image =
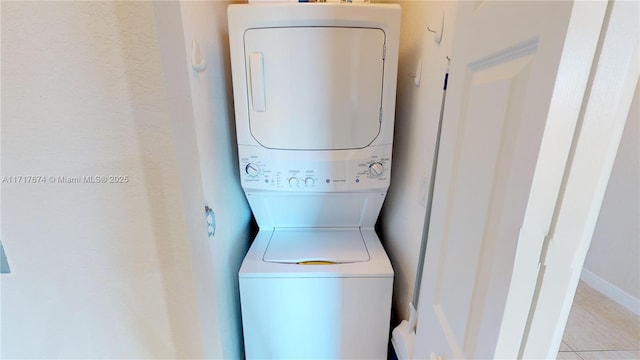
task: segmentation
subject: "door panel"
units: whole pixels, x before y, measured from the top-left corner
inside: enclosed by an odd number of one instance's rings
[[[429,358],[432,354],[449,358],[493,358],[501,329],[502,319],[507,300],[521,228],[528,228],[528,233],[545,234],[548,228],[543,224],[524,224],[541,144],[551,104],[559,83],[567,89],[570,72],[557,76],[573,5],[571,2],[520,2],[485,1],[458,3],[449,85],[443,119],[442,136],[420,297],[415,358]],[[561,170],[548,179],[552,183],[561,182]],[[533,266],[526,270],[535,277],[540,268]],[[580,100],[572,104],[568,110],[579,110]],[[544,235],[530,240],[542,243]],[[531,252],[530,257],[537,259],[541,254]],[[560,121],[573,121],[569,116]],[[546,210],[553,212],[553,203]]]
[[[291,27],[281,28],[250,29],[245,34],[245,57],[247,61],[247,86],[250,90],[249,111],[251,135],[263,146],[276,149],[320,150],[364,148],[375,140],[380,131],[380,112],[381,108],[385,34],[381,29],[332,27]]]
[[[478,321],[477,317],[471,318],[473,300],[478,301],[486,292],[488,283],[477,278],[486,250],[493,248],[492,243],[497,239],[496,228],[503,209],[499,200],[504,198],[505,190],[504,181],[509,175],[514,143],[508,140],[516,136],[520,119],[518,105],[519,85],[527,82],[530,68],[529,64],[534,54],[521,52],[521,56],[504,61],[504,57],[493,56],[479,66],[471,66],[466,77],[468,81],[463,92],[464,112],[461,116],[457,149],[452,180],[453,184],[446,216],[447,220],[442,240],[441,261],[438,274],[434,305],[439,307],[439,321],[451,330],[452,340],[463,353],[469,353],[475,342],[465,337],[471,324],[469,320]],[[470,271],[464,271],[450,264],[464,264]]]

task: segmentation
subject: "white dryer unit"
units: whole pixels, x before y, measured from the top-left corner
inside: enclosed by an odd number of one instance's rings
[[[354,358],[386,358],[394,271],[373,228],[385,197],[390,177],[400,19],[400,7],[396,5],[310,3],[306,4],[230,5],[228,11],[234,97],[241,183],[260,229],[240,269],[239,277],[245,350],[247,359]]]

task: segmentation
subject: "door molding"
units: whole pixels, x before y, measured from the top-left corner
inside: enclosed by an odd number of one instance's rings
[[[589,80],[606,10],[606,2],[593,2],[575,1],[573,6],[566,37],[562,51],[562,56],[554,89],[543,136],[524,221],[518,241],[512,277],[495,353],[495,357],[514,359],[519,357],[525,340],[532,302],[535,296],[538,279],[547,271],[542,260],[544,256],[544,244],[548,242],[548,236],[571,149],[572,142]]]
[[[638,87],[640,75],[640,26],[637,21],[637,15],[640,11],[640,3],[618,0],[608,3],[605,21],[602,30],[590,83],[573,140],[564,178],[543,258],[545,271],[539,279],[530,312],[526,335],[523,339],[520,354],[521,358],[553,358],[558,352],[586,255],[590,244],[616,155],[635,92]]]

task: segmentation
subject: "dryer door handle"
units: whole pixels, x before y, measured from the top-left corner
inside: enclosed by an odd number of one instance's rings
[[[249,57],[250,77],[251,98],[253,110],[256,112],[262,112],[266,111],[265,89],[264,76],[263,53],[251,53]]]

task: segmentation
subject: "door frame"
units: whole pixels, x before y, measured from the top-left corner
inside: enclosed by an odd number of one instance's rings
[[[518,358],[554,358],[560,346],[584,263],[590,244],[634,95],[638,88],[640,76],[640,26],[637,22],[637,15],[640,11],[640,3],[617,0],[608,3],[590,78],[588,90],[585,96],[573,139],[560,194],[554,211],[553,222],[544,245],[542,261],[544,269],[539,276]]]
[[[591,76],[607,7],[606,2],[574,1],[563,48],[561,60],[539,152],[525,217],[519,236],[510,285],[494,357],[508,359],[515,359],[521,357],[521,350],[529,335],[529,321],[535,310],[532,305],[537,295],[538,284],[545,271],[545,253],[551,227],[554,222],[555,210],[560,199],[564,180],[569,164],[572,149],[571,145],[576,134],[582,109],[586,103],[585,98],[589,90]],[[573,256],[567,252],[566,257]]]

